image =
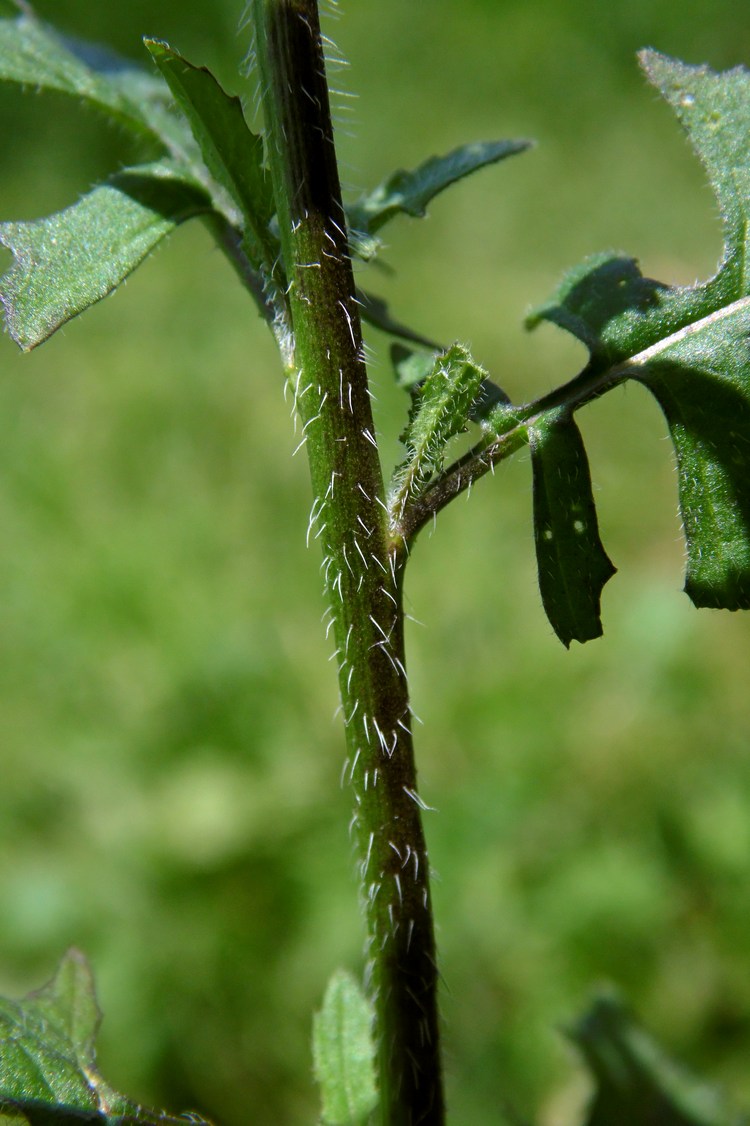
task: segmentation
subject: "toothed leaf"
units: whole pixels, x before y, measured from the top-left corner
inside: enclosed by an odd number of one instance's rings
[[[409,422],[402,439],[407,451],[407,457],[394,473],[391,492],[391,507],[400,519],[408,500],[420,496],[433,477],[443,466],[446,446],[451,439],[465,430],[472,406],[479,394],[486,373],[474,363],[466,349],[458,343],[435,356],[430,372],[414,390]]]
[[[10,335],[26,351],[43,342],[61,325],[111,292],[178,223],[210,209],[210,201],[198,186],[182,177],[170,164],[162,163],[125,169],[66,209],[43,220],[0,223],[0,242],[14,253],[14,263],[0,281],[0,294]]]
[[[72,949],[62,961],[54,978],[47,985],[18,1002],[0,999],[0,1123],[16,1126],[79,1126],[94,1122],[107,1126],[174,1126],[186,1120],[144,1109],[118,1093],[103,1080],[97,1069],[95,1047],[101,1016],[96,999],[92,974],[84,956]]]
[[[750,608],[750,475],[746,472],[750,433],[750,271],[750,73],[741,68],[718,74],[703,66],[691,67],[650,50],[640,55],[645,72],[673,108],[705,168],[721,214],[725,248],[715,277],[693,287],[672,287],[643,276],[634,260],[613,254],[594,257],[566,275],[551,301],[530,316],[529,327],[544,319],[560,325],[586,344],[592,359],[572,388],[596,380],[601,389],[632,377],[652,390],[665,415],[677,457],[680,504],[688,556],[685,590],[696,605],[733,609]]]
[[[596,1089],[585,1120],[585,1126],[724,1126],[739,1126],[739,1121],[726,1107],[717,1092],[696,1080],[670,1060],[624,1008],[614,998],[602,997],[596,1001],[569,1034],[582,1052],[596,1083]]]
[[[534,529],[539,585],[545,611],[555,632],[567,648],[573,639],[582,643],[601,636],[600,603],[602,588],[616,571],[601,543],[591,485],[589,467],[580,432],[570,416],[560,416],[546,419],[529,430],[533,477],[533,499]]]
[[[273,263],[278,256],[278,244],[269,231],[269,224],[275,210],[271,182],[263,163],[263,143],[261,137],[252,133],[247,126],[239,99],[228,95],[207,68],[194,66],[163,41],[145,40],[146,46],[188,121],[211,177],[227,191],[242,218],[240,225],[244,227],[252,259]]]
[[[480,142],[462,146],[443,156],[431,157],[413,171],[399,170],[373,191],[362,196],[348,211],[349,225],[354,233],[354,248],[361,257],[372,257],[379,245],[371,237],[386,223],[401,212],[415,217],[423,217],[428,203],[449,186],[478,170],[529,148],[531,142],[505,140],[496,142]]]
[[[327,1126],[362,1126],[378,1102],[375,1080],[372,1007],[361,988],[350,973],[340,970],[333,975],[327,988],[322,1008],[314,1017],[313,1034],[313,1054],[316,1078],[321,1090],[323,1123]]]

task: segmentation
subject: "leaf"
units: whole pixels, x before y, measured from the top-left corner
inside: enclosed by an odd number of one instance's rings
[[[46,340],[58,327],[111,292],[167,234],[186,219],[210,210],[210,201],[197,185],[187,180],[166,162],[126,169],[83,197],[78,203],[48,218],[31,222],[9,222],[0,224],[0,242],[14,253],[14,263],[0,281],[0,300],[4,307],[9,333],[22,349],[29,350]]]
[[[570,415],[557,415],[529,428],[530,447],[533,472],[533,495],[534,529],[539,585],[545,611],[554,631],[567,648],[573,639],[583,643],[601,636],[600,602],[602,589],[616,570],[603,548],[599,535],[597,517],[591,487],[589,468],[580,432]]]
[[[413,171],[399,170],[371,192],[364,195],[348,210],[349,225],[354,233],[354,249],[363,257],[372,257],[377,248],[377,242],[370,237],[397,214],[403,213],[416,217],[424,216],[429,202],[449,186],[476,171],[529,148],[532,142],[504,140],[495,142],[479,142],[462,146],[443,156],[433,156]]]
[[[602,997],[597,1000],[569,1034],[581,1050],[596,1081],[596,1091],[585,1121],[585,1126],[723,1126],[739,1126],[739,1121],[730,1114],[715,1091],[699,1083],[667,1058],[657,1045],[638,1025],[618,1001],[611,997]]]
[[[443,466],[446,446],[451,439],[465,430],[472,407],[480,392],[486,373],[474,363],[466,348],[455,343],[450,349],[435,356],[431,371],[415,389],[410,420],[402,439],[407,449],[407,458],[394,472],[391,494],[391,509],[400,519],[409,500],[421,495],[432,478]]]
[[[62,961],[52,982],[18,1002],[0,999],[0,1123],[16,1126],[81,1126],[85,1123],[100,1123],[104,1126],[174,1126],[187,1120],[147,1110],[114,1091],[97,1072],[95,1042],[101,1020],[91,970],[81,952],[70,950]]]
[[[677,457],[680,505],[688,556],[685,588],[695,605],[733,609],[750,608],[750,475],[747,471],[750,430],[750,198],[750,74],[741,67],[718,75],[705,67],[688,66],[651,50],[639,56],[647,75],[674,109],[706,171],[722,217],[724,249],[716,275],[706,282],[689,287],[672,287],[643,276],[633,259],[611,254],[590,259],[565,277],[551,300],[528,318],[529,328],[545,319],[561,326],[587,344],[591,359],[586,369],[567,387],[570,403],[577,395],[581,402],[626,379],[637,379],[654,394],[665,415]]]
[[[377,328],[386,333],[422,346],[434,353],[441,350],[441,346],[392,318],[385,300],[368,292],[357,289],[357,298],[362,319]]]
[[[352,975],[339,969],[331,977],[320,1012],[315,1015],[313,1023],[313,1053],[316,1078],[321,1088],[323,1121],[326,1126],[360,1126],[377,1105],[378,1098],[375,1084],[374,1049],[372,1034],[374,1014],[371,1004]]]
[[[66,40],[36,18],[26,6],[20,8],[5,1],[0,11],[0,81],[9,81],[36,89],[53,90],[82,99],[139,134],[156,134],[143,108],[127,94],[127,75],[135,72],[135,68],[96,48]],[[101,74],[87,61],[97,57],[103,65]],[[108,73],[118,73],[119,81],[111,81]],[[151,86],[149,96],[154,94]]]
[[[257,261],[260,256],[270,264],[278,257],[278,243],[269,230],[269,224],[275,211],[274,199],[270,179],[264,166],[262,138],[248,130],[239,98],[228,96],[208,68],[194,66],[164,42],[147,39],[145,44],[188,121],[206,165],[214,180],[228,192],[244,219],[243,225],[251,245],[251,257]]]

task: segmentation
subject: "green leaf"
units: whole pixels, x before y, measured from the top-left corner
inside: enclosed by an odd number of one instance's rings
[[[354,234],[353,247],[361,257],[372,257],[377,248],[377,242],[370,237],[397,214],[403,213],[416,217],[424,216],[429,202],[449,186],[476,171],[529,148],[532,142],[504,140],[495,142],[479,142],[462,146],[445,155],[430,158],[413,171],[399,170],[373,191],[362,196],[354,205],[347,209],[349,225]]]
[[[602,589],[616,570],[604,550],[599,536],[597,516],[592,493],[589,468],[580,432],[570,416],[556,415],[529,428],[533,481],[534,529],[539,585],[545,611],[555,632],[567,648],[573,639],[583,643],[601,636],[600,602]]]
[[[596,1091],[585,1120],[585,1126],[721,1126],[739,1126],[739,1120],[730,1114],[715,1091],[699,1083],[667,1058],[657,1045],[638,1025],[618,1001],[610,997],[602,997],[596,1001],[571,1032],[570,1036],[580,1048],[596,1081]]]
[[[62,212],[34,222],[10,222],[0,224],[0,242],[14,253],[14,263],[0,281],[0,295],[10,335],[26,351],[43,342],[61,325],[114,290],[157,244],[183,220],[210,210],[210,200],[196,184],[185,179],[173,166],[165,162],[126,169]]]
[[[38,90],[53,90],[76,97],[103,111],[136,133],[157,135],[143,108],[128,95],[129,76],[137,69],[96,48],[64,39],[36,18],[26,6],[22,9],[6,2],[0,10],[0,80],[16,83]],[[148,78],[140,73],[140,97],[145,96]],[[148,97],[154,97],[153,85],[148,86]],[[96,59],[101,66],[100,71],[91,63]]]
[[[377,1105],[378,1098],[375,1084],[374,1047],[372,1033],[374,1015],[372,1006],[353,976],[342,969],[333,974],[328,986],[321,1011],[315,1015],[313,1026],[313,1053],[316,1078],[321,1088],[323,1121],[326,1126],[361,1126]]]
[[[696,605],[733,609],[750,608],[750,475],[747,471],[750,440],[750,273],[750,76],[742,67],[718,75],[705,67],[691,67],[650,50],[639,56],[646,73],[674,109],[708,175],[722,218],[724,249],[716,275],[707,282],[689,287],[670,286],[642,276],[634,259],[612,254],[595,257],[566,275],[552,299],[528,318],[530,328],[543,319],[560,325],[587,345],[591,359],[586,369],[567,388],[569,402],[587,400],[618,382],[636,378],[654,394],[665,415],[677,457],[680,504],[688,555],[685,590]]]
[[[95,1042],[101,1020],[90,967],[81,953],[72,949],[65,957],[52,981],[20,1002],[0,999],[0,1122],[9,1126],[79,1126],[94,1122],[107,1126],[175,1126],[184,1120],[144,1109],[116,1092],[102,1079],[96,1067]]]
[[[368,292],[358,289],[357,298],[362,319],[385,333],[424,347],[433,353],[442,350],[440,345],[432,341],[421,334],[394,319],[391,315],[385,300]]]
[[[252,133],[247,126],[239,99],[228,95],[207,68],[194,66],[164,42],[147,39],[145,44],[187,119],[211,175],[229,194],[244,220],[241,224],[246,231],[251,260],[264,260],[270,265],[278,257],[278,243],[269,230],[269,224],[275,210],[271,181],[264,166],[262,138]]]
[[[474,363],[468,351],[462,345],[454,344],[450,349],[435,356],[429,374],[414,389],[413,403],[409,422],[402,439],[407,451],[407,457],[395,471],[392,484],[390,506],[398,521],[402,518],[407,502],[421,495],[434,476],[443,467],[446,447],[451,439],[465,430],[472,407],[479,395],[486,373]]]

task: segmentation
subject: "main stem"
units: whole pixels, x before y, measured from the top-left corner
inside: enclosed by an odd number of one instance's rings
[[[389,536],[382,475],[374,429],[335,153],[316,0],[252,0],[266,129],[288,290],[289,335],[279,332],[309,458],[314,497],[309,530],[323,544],[325,585],[334,629],[348,755],[347,768],[355,796],[355,824],[368,929],[368,976],[375,1005],[382,1126],[441,1126],[444,1122],[437,1006],[437,976],[427,857],[416,780],[404,653],[402,590],[404,556],[401,543]]]

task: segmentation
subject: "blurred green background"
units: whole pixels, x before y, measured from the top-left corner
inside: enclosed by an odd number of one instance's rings
[[[188,224],[116,294],[25,358],[6,339],[0,351],[0,991],[16,995],[46,979],[72,942],[93,959],[105,1016],[99,1055],[107,1078],[143,1101],[209,1112],[224,1126],[310,1126],[318,1114],[309,1058],[310,1017],[335,966],[361,967],[362,933],[348,830],[350,795],[338,785],[343,753],[315,551],[304,549],[310,497],[269,335],[202,227]],[[639,387],[612,394],[579,416],[588,443],[604,541],[620,572],[604,593],[605,638],[566,653],[545,621],[536,585],[530,522],[530,470],[524,455],[451,509],[415,551],[408,582],[411,664],[421,778],[436,885],[449,1101],[455,1126],[496,1125],[508,1100],[544,1126],[575,1124],[586,1088],[562,1033],[598,982],[614,982],[676,1053],[750,1102],[750,755],[750,623],[744,616],[695,611],[681,592],[683,558],[670,447],[656,406]],[[690,282],[712,272],[721,247],[713,200],[671,114],[640,75],[633,52],[645,44],[719,69],[750,60],[750,16],[742,3],[563,0],[359,0],[326,27],[352,66],[335,81],[360,99],[336,98],[343,179],[352,192],[466,140],[532,135],[540,147],[458,187],[433,204],[429,220],[389,227],[392,274],[368,267],[362,281],[425,334],[464,341],[517,400],[571,376],[583,360],[580,348],[551,326],[525,336],[522,315],[549,294],[563,269],[598,249],[626,250],[661,281]],[[66,205],[133,154],[122,134],[63,99],[1,91],[0,216],[31,219]],[[96,6],[85,0],[39,0],[38,10],[74,35],[103,40],[139,59],[141,34],[163,36],[251,100],[252,83],[235,77],[249,39],[231,0],[188,6],[167,0]],[[395,461],[406,404],[391,385],[385,339],[371,333],[377,420],[387,459]]]

